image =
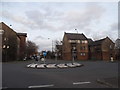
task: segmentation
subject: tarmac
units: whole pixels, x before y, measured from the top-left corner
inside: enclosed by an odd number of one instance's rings
[[[120,88],[119,82],[120,78],[120,76],[116,77],[106,78],[97,79],[97,82],[101,84],[103,84],[111,88]]]

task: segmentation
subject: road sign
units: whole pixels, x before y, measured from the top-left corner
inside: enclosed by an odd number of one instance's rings
[[[46,56],[47,54],[47,52],[43,52],[43,56]]]

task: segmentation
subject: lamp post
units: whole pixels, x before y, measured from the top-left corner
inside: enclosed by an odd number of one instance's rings
[[[52,42],[52,47],[51,45],[52,51],[51,50],[52,53],[52,57],[50,58],[53,58],[53,40],[51,38]],[[50,39],[49,37],[48,39]]]

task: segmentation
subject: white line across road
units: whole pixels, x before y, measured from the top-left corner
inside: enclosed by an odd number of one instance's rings
[[[76,82],[74,83],[72,84],[74,85],[83,84],[87,84],[92,82]]]
[[[47,87],[51,87],[55,85],[52,84],[50,85],[44,85],[34,86],[30,86],[27,88],[38,88]]]

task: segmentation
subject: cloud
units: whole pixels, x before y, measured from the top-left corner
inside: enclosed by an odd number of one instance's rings
[[[41,36],[37,36],[37,38],[36,36],[34,40],[33,40],[36,44],[36,45],[40,46],[39,47],[40,52],[42,50],[51,50],[52,46],[52,41],[48,39],[46,39]]]
[[[104,28],[104,24],[102,28],[101,21],[105,22],[103,20],[103,18],[106,12],[106,8],[99,4],[89,4],[91,3],[86,4],[81,10],[81,7],[76,8],[75,6],[76,4],[72,6],[73,5],[68,3],[60,4],[56,3],[52,4],[39,4],[39,3],[32,5],[34,3],[31,3],[31,7],[30,9],[26,9],[20,12],[20,14],[14,13],[13,15],[14,9],[12,12],[8,10],[7,9],[2,12],[2,17],[3,17],[7,20],[8,20],[12,21],[16,23],[16,29],[18,29],[18,31],[23,31],[27,30],[29,34],[30,33],[33,32],[33,34],[30,34],[35,36],[31,38],[35,43],[39,45],[41,50],[46,48],[47,49],[51,47],[50,45],[51,41],[49,40],[47,40],[42,36],[43,32],[47,32],[47,34],[49,34],[57,32],[69,31],[73,32],[75,28],[80,32],[84,33],[87,37],[91,37],[94,39],[99,39],[108,36],[112,37],[113,39],[117,36],[112,34],[116,34],[117,30],[117,24],[115,23],[107,26],[110,28]],[[27,8],[29,4],[28,5],[27,3],[25,7]],[[47,35],[48,38],[48,36],[52,37],[51,35]],[[70,9],[67,8],[70,7]],[[13,3],[12,5],[14,6]],[[37,34],[42,34],[40,35]],[[79,5],[78,3],[77,5]],[[105,27],[107,27],[106,25]],[[32,7],[33,6],[35,7]],[[38,31],[35,31],[36,30]],[[37,33],[38,32],[40,33]]]
[[[61,31],[70,30],[74,28],[78,28],[79,30],[83,30],[87,27],[91,25],[92,22],[99,21],[101,17],[105,10],[105,9],[98,5],[93,5],[89,6],[89,5],[83,10],[79,9],[63,10],[62,11],[56,8],[52,7],[52,5],[47,6],[45,5],[44,7],[40,7],[37,9],[29,10],[25,11],[23,15],[13,14],[11,12],[7,11],[2,12],[4,18],[9,19],[24,26],[34,30],[43,30],[54,31],[52,32],[57,31]],[[61,4],[60,6],[62,6]]]
[[[98,5],[93,5],[95,6],[91,6],[85,7],[87,8],[83,10],[85,11],[77,10],[73,10],[66,12],[66,16],[64,17],[65,23],[66,26],[67,24],[68,29],[75,28],[76,27],[80,29],[81,30],[87,27],[91,24],[93,24],[91,23],[99,20],[100,20],[100,17],[101,19],[103,12],[104,14],[105,9]]]
[[[46,10],[46,8],[44,9],[38,10],[26,11],[25,13],[27,17],[30,21],[34,22],[34,24],[30,26],[32,28],[44,30],[46,29],[47,30],[54,31],[58,30],[59,27],[58,27],[61,22],[59,22],[60,12],[55,11],[50,9]]]
[[[118,23],[114,23],[110,25],[110,27],[111,25],[110,30],[118,30]]]
[[[42,36],[40,35],[35,38],[36,39],[46,39]]]
[[[31,21],[28,19],[24,15],[15,14],[11,13],[10,11],[6,10],[5,11],[2,11],[2,18],[8,19],[6,19],[11,21],[17,24],[15,26],[18,29],[17,31],[24,31],[25,30],[25,31],[31,27],[29,27],[30,25],[34,25],[34,22]],[[24,28],[23,27],[24,27]],[[21,29],[21,30],[20,30]],[[26,30],[25,29],[26,29]]]
[[[91,23],[97,21],[97,23],[100,19],[105,10],[105,9],[98,5],[94,5],[92,6],[86,7],[84,11],[78,10],[80,9],[65,11],[60,11],[56,9],[49,7],[45,7],[38,10],[34,10],[26,11],[25,13],[28,20],[34,23],[35,24],[28,24],[30,28],[45,30],[54,31],[52,32],[56,31],[60,31],[69,30],[75,28],[81,29],[84,30],[84,28],[88,27]]]
[[[114,22],[116,23],[114,23],[110,25],[110,29],[108,33],[109,35],[114,41],[119,37],[118,27],[118,23]],[[117,34],[117,38],[116,37]]]
[[[96,31],[92,31],[92,34],[91,35],[94,40],[99,40],[99,39],[107,37],[107,36],[114,41],[117,39],[116,36],[117,34],[118,36],[118,24],[117,23],[113,23],[113,24],[107,26],[111,26],[106,30],[106,29],[101,30],[97,29]]]

